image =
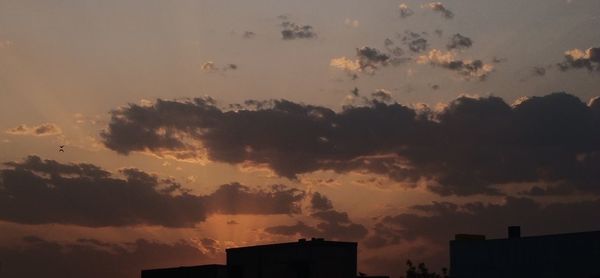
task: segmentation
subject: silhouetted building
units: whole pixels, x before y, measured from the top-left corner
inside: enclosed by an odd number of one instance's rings
[[[227,278],[227,269],[225,265],[220,265],[214,264],[212,265],[206,265],[194,266],[182,267],[170,268],[158,269],[142,270],[141,275],[142,278]]]
[[[327,241],[320,239],[305,240],[301,239],[297,242],[234,248],[227,249],[227,265],[229,278],[349,278],[356,278],[357,270],[357,243],[351,242],[343,242]]]
[[[514,278],[527,277],[562,278],[566,277],[573,278],[600,278],[600,231],[538,236],[521,237],[519,226],[508,227],[508,239],[496,239],[486,240],[484,235],[456,235],[455,240],[450,241],[450,277],[455,278]]]

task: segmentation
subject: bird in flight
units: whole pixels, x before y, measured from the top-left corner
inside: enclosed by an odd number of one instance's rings
[[[60,145],[59,148],[58,152],[59,151],[60,152],[64,152],[64,146],[66,145]]]

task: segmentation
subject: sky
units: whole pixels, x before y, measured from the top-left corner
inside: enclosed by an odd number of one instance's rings
[[[259,0],[254,1],[150,0],[107,1],[89,0],[0,0],[0,231],[0,276],[5,277],[138,277],[140,269],[224,262],[226,248],[318,237],[359,243],[359,272],[400,276],[408,259],[426,263],[435,271],[448,266],[448,241],[457,233],[485,234],[490,238],[505,238],[507,225],[520,225],[524,235],[600,230],[600,201],[600,2],[596,0],[447,0],[442,2],[369,0],[291,1]]]

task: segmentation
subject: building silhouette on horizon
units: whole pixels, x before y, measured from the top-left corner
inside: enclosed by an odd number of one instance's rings
[[[455,278],[528,278],[533,277],[556,278],[600,278],[600,231],[547,235],[521,237],[520,227],[511,225],[508,229],[508,238],[502,239],[486,239],[484,235],[477,235],[457,234],[454,240],[450,241],[450,277]]]
[[[327,241],[321,238],[312,238],[311,240],[301,239],[296,242],[281,243],[233,248],[226,249],[226,265],[209,265],[160,269],[143,270],[141,274],[142,278],[187,278],[191,277],[198,278],[357,278],[357,242]],[[388,278],[387,276],[359,276],[368,278],[369,277]]]
[[[142,278],[163,278],[168,277],[175,278],[228,278],[227,273],[227,269],[225,265],[213,264],[208,265],[190,266],[185,266],[172,268],[154,269],[146,270],[142,270],[141,275]]]

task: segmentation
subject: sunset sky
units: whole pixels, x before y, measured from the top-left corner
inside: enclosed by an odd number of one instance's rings
[[[507,225],[520,225],[524,235],[600,230],[600,33],[600,0],[447,0],[443,2],[368,0],[290,1],[144,0],[111,1],[89,0],[0,0],[0,271],[0,277],[138,277],[139,269],[224,262],[225,248],[288,241],[312,237],[359,242],[359,272],[399,276],[404,271],[406,259],[427,263],[435,270],[448,265],[448,241],[457,233],[480,233],[492,238],[505,236]]]

